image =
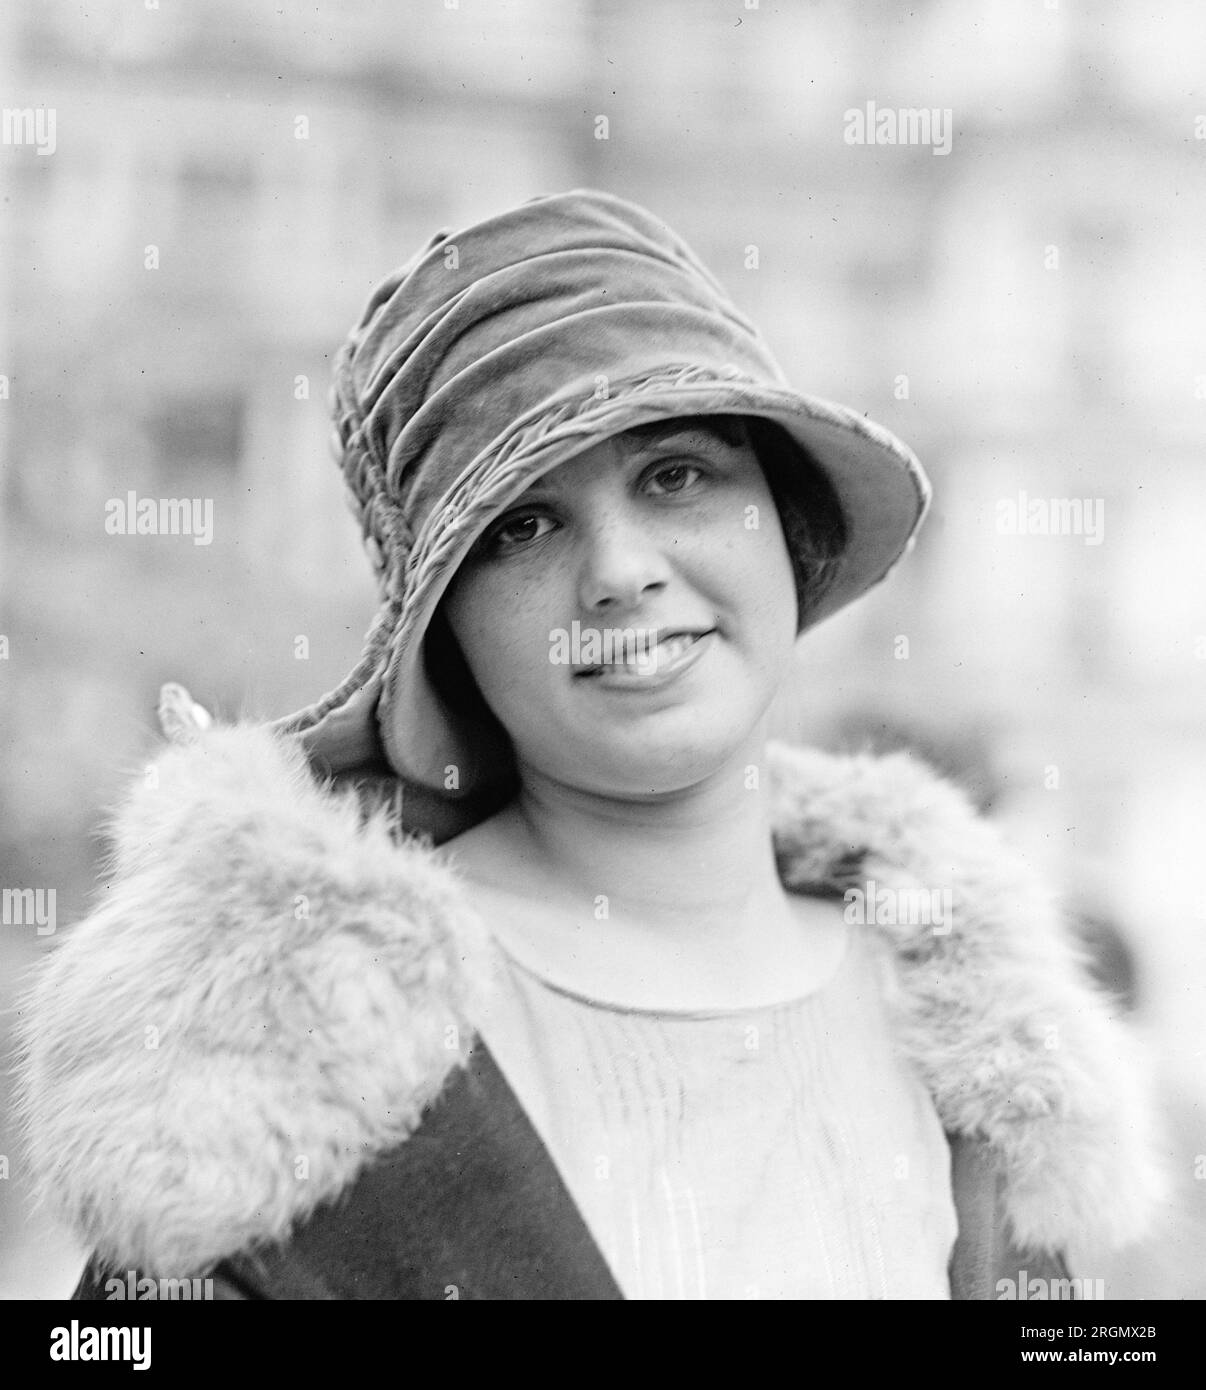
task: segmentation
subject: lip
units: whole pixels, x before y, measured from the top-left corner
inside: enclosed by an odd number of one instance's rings
[[[666,665],[659,665],[657,670],[648,674],[630,674],[606,667],[591,667],[574,672],[575,679],[583,679],[595,688],[628,693],[644,693],[662,689],[682,676],[701,659],[711,645],[718,629],[713,628],[704,630],[681,629],[669,631],[659,637],[659,644],[685,635],[696,639]]]

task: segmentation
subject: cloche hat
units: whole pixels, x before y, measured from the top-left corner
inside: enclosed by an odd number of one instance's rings
[[[840,506],[847,542],[822,596],[801,618],[801,631],[831,615],[883,579],[909,547],[928,506],[929,484],[914,454],[891,433],[850,409],[792,390],[758,331],[736,308],[690,248],[650,211],[600,191],[578,190],[539,198],[459,231],[437,233],[413,259],[383,280],[336,358],[333,393],[335,447],[380,585],[381,602],[354,670],[329,695],[272,725],[279,733],[299,737],[314,763],[331,772],[383,762],[426,808],[498,790],[501,750],[483,727],[469,727],[436,689],[423,655],[430,622],[457,568],[479,536],[536,478],[610,435],[675,416],[753,416],[780,426],[826,476]]]

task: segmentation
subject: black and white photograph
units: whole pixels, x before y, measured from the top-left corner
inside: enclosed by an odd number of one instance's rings
[[[52,1306],[36,1359],[155,1365],[148,1305],[166,1301],[788,1301],[1008,1303],[995,1363],[1159,1361],[1158,1307],[1206,1297],[1206,15],[1195,0],[323,0],[11,0],[0,28],[0,1299]],[[203,1344],[221,1320],[197,1310],[172,1321]]]

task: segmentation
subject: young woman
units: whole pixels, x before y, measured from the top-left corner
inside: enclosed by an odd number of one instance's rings
[[[1158,1186],[1144,1095],[1127,1040],[1086,982],[1043,890],[955,789],[906,756],[845,758],[767,743],[767,708],[789,677],[797,636],[880,581],[911,543],[929,494],[917,460],[884,429],[786,386],[764,343],[686,246],[645,210],[590,190],[535,201],[431,244],[380,287],[337,361],[335,401],[339,453],[382,584],[382,606],[352,675],[323,701],[271,727],[215,726],[179,687],[166,687],[160,716],[172,742],[118,816],[107,899],[50,960],[30,1001],[25,1081],[32,1161],[59,1207],[96,1252],[77,1295],[95,1299],[129,1278],[210,1278],[216,1296],[239,1298],[1016,1298],[1021,1279],[1067,1279],[1065,1258],[1142,1235]]]

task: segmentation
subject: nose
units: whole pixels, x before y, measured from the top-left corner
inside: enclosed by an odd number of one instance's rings
[[[670,575],[670,566],[649,526],[627,508],[619,507],[598,518],[583,537],[578,599],[586,611],[614,614],[635,610],[645,596],[663,589]]]

